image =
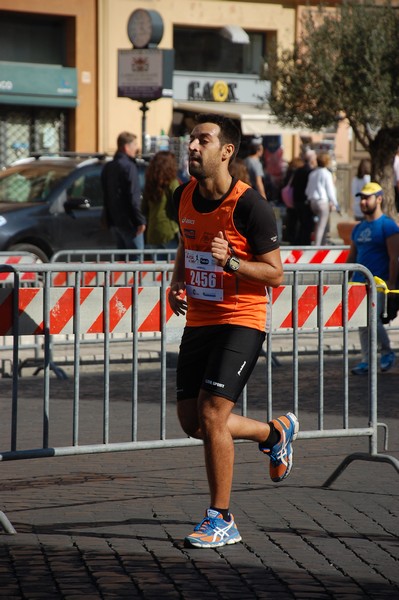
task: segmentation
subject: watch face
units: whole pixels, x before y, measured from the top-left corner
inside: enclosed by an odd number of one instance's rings
[[[151,40],[152,34],[152,21],[150,13],[143,9],[136,9],[131,15],[128,22],[128,35],[130,40],[136,48],[145,48]]]
[[[237,271],[237,270],[240,265],[240,259],[235,257],[236,256],[232,256],[230,259],[230,269],[234,270],[232,271]]]
[[[239,267],[240,263],[240,260],[236,257],[233,256],[229,258],[228,263],[228,268],[232,271],[237,271]]]

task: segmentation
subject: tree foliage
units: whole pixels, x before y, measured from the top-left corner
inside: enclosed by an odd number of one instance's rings
[[[372,0],[343,0],[342,4],[332,10],[322,6],[308,11],[304,19],[301,37],[291,50],[281,50],[269,65],[269,70],[272,90],[269,102],[272,110],[282,124],[307,127],[315,131],[335,125],[342,116],[347,119],[359,143],[370,153],[373,179],[379,181],[384,188],[389,212],[394,212],[392,176],[392,164],[399,142],[399,13],[390,3],[378,5]]]

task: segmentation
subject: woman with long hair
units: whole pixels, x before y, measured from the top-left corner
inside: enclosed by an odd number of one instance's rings
[[[340,215],[340,208],[337,199],[336,191],[332,174],[328,167],[329,167],[331,160],[328,153],[321,153],[317,158],[317,168],[310,172],[307,185],[305,192],[312,211],[317,218],[315,226],[315,236],[314,245],[318,246],[326,243],[326,233],[329,216],[331,210],[336,210]]]
[[[173,195],[174,191],[180,184],[177,175],[177,162],[174,154],[168,151],[158,151],[151,160],[147,169],[142,204],[142,210],[147,219],[146,240],[146,248],[161,248],[170,249],[177,248],[179,228],[177,222],[174,217],[174,210]]]

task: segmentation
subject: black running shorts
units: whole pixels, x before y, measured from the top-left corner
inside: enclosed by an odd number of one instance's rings
[[[216,325],[199,327],[185,327],[181,342],[177,366],[177,400],[197,398],[201,388],[235,402],[239,397],[257,361],[266,334],[258,330],[242,326],[232,325]]]

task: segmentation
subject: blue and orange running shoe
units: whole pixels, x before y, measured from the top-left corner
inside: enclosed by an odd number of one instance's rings
[[[186,537],[184,541],[186,546],[200,548],[214,548],[234,544],[241,541],[241,537],[238,531],[232,513],[230,521],[225,521],[220,513],[212,509],[208,509],[205,517],[194,529],[193,533]]]
[[[292,442],[296,439],[299,429],[299,423],[297,417],[290,412],[285,415],[272,420],[275,428],[280,434],[280,441],[271,448],[267,448],[259,443],[259,450],[263,453],[268,455],[270,459],[270,476],[273,482],[279,482],[288,477],[292,468],[293,458]]]

